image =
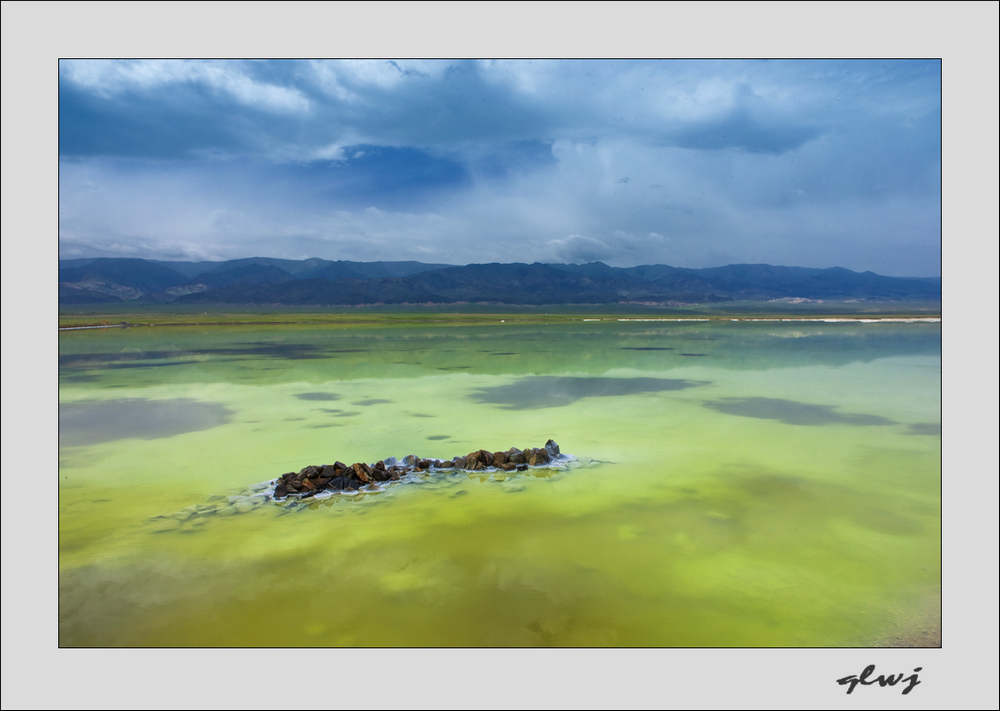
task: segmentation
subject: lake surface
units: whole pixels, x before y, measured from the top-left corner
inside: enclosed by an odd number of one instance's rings
[[[341,327],[153,327],[60,333],[59,637],[61,646],[842,646],[937,645],[940,633],[940,324],[666,323],[610,321],[545,325]],[[409,454],[447,459],[479,449],[541,447],[549,437],[578,459],[573,468],[491,476],[480,473],[437,474],[386,489],[291,506],[269,502],[234,515],[215,515],[254,484],[315,464],[366,462]]]

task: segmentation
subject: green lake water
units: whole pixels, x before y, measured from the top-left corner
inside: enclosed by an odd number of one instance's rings
[[[62,332],[60,338],[59,635],[61,646],[848,646],[937,645],[940,632],[940,324],[605,322],[543,325],[343,327],[158,327]],[[376,493],[339,496],[294,507],[267,503],[237,515],[190,514],[191,509],[310,464],[368,461],[409,454],[447,459],[481,448],[540,447],[550,438],[579,460],[570,470],[534,470],[504,477],[468,473],[438,474]]]

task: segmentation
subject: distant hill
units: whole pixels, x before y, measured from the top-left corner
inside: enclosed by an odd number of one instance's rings
[[[177,271],[143,259],[131,259],[99,258],[81,265],[59,266],[60,304],[85,303],[119,300],[125,301],[137,299],[146,294],[159,292],[185,281],[185,277]]]
[[[941,278],[899,278],[838,268],[819,269],[759,264],[690,269],[655,264],[620,269],[598,262],[581,265],[501,263],[454,266],[413,262],[368,262],[251,258],[218,262],[166,262],[149,260],[101,258],[69,260],[60,263],[59,297],[61,305],[116,302],[317,305],[489,303],[517,305],[642,303],[646,304],[713,303],[733,300],[766,301],[779,299],[896,301],[941,299]]]

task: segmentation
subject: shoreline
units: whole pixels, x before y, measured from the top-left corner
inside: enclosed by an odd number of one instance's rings
[[[143,321],[122,321],[113,324],[96,318],[61,316],[58,331],[107,329],[111,328],[209,326],[310,326],[413,325],[471,325],[581,323],[792,323],[862,324],[883,323],[941,323],[941,315],[919,315],[905,312],[881,315],[863,314],[835,314],[810,316],[722,314],[707,316],[592,315],[548,314],[419,314],[393,313],[354,315],[344,318],[325,318],[319,315],[293,313],[288,320],[254,319],[255,314],[241,317],[235,314],[225,314],[224,320],[219,320],[219,314],[172,314],[166,318],[149,320],[149,315],[136,315]]]

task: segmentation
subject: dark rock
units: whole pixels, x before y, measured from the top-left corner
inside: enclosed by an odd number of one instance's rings
[[[370,469],[365,463],[355,463],[352,467],[357,478],[364,483],[368,483],[372,481],[370,474]]]
[[[413,471],[423,472],[433,469],[456,469],[479,472],[486,469],[500,470],[504,472],[525,471],[531,466],[538,466],[548,463],[560,455],[559,445],[550,438],[544,448],[527,448],[523,450],[513,447],[505,451],[475,450],[464,457],[456,456],[452,460],[422,459],[410,453],[400,461],[390,456],[371,465],[361,462],[348,466],[338,460],[332,465],[310,465],[297,472],[287,472],[266,484],[256,485],[255,491],[265,490],[269,485],[274,486],[273,498],[284,499],[291,495],[308,498],[323,490],[344,491],[379,490],[378,482],[397,481]],[[215,511],[207,510],[196,512],[204,516]],[[257,495],[261,502],[270,498],[265,495]],[[498,472],[497,481],[503,481],[503,475]],[[535,473],[542,477],[546,473]]]
[[[530,466],[536,466],[550,462],[549,454],[543,449],[533,448],[527,462]]]

